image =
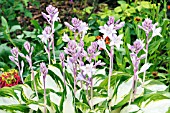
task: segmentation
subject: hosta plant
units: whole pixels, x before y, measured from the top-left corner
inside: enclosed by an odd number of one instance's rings
[[[26,55],[14,47],[11,52],[13,56],[8,57],[17,65],[20,74],[17,77],[22,77],[23,68],[24,66],[21,60],[27,60],[31,72],[23,80],[22,84],[15,84],[8,88],[9,85],[5,85],[0,90],[0,112],[4,113],[7,112],[14,112],[18,113],[20,112],[37,113],[41,112],[46,113],[126,113],[130,112],[143,113],[166,113],[170,112],[170,94],[167,90],[168,86],[158,80],[148,79],[142,81],[141,76],[143,72],[146,73],[146,70],[153,65],[143,61],[147,56],[147,47],[149,43],[144,44],[144,40],[138,39],[131,44],[127,44],[123,41],[125,33],[120,33],[116,30],[121,30],[127,24],[119,20],[115,21],[114,17],[110,16],[108,21],[104,26],[100,26],[98,30],[104,35],[100,37],[99,36],[97,41],[90,42],[89,44],[85,44],[85,38],[88,34],[89,25],[76,17],[72,18],[71,24],[67,22],[64,22],[66,26],[70,31],[69,33],[65,32],[62,37],[63,43],[68,44],[63,48],[63,52],[60,53],[58,62],[54,61],[56,60],[54,49],[54,23],[59,20],[58,9],[50,5],[46,9],[48,14],[42,13],[43,17],[47,20],[50,26],[47,26],[39,36],[44,44],[45,52],[47,53],[48,61],[41,62],[38,64],[33,62],[32,55],[34,53],[34,49],[29,42],[25,42],[23,46],[27,53]],[[128,61],[131,62],[124,72],[116,70],[113,62],[118,59],[113,56],[115,56],[114,52],[128,55],[130,52]],[[16,80],[16,76],[17,71],[14,71],[14,73],[10,73],[10,78],[7,71],[1,74],[0,83],[11,83]],[[108,67],[103,59],[99,59],[101,55],[106,54],[110,62]],[[160,32],[157,35],[161,36],[161,29],[155,27],[150,27],[153,31],[151,39],[152,39],[155,32],[155,30]],[[52,51],[54,62],[51,62],[51,48]],[[123,53],[124,47],[128,48],[129,50]],[[148,31],[148,23],[146,27]],[[143,29],[144,26],[139,28]],[[17,57],[21,55],[21,58]]]

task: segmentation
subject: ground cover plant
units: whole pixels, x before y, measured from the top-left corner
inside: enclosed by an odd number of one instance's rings
[[[14,32],[21,28],[17,26],[11,28],[6,20],[2,15],[1,19],[3,30],[1,34],[9,40],[9,44],[1,42],[0,49],[0,54],[2,61],[0,61],[1,68],[0,75],[0,112],[3,113],[48,113],[170,113],[170,42],[169,25],[170,21],[167,17],[164,9],[160,10],[160,4],[154,4],[144,1],[128,4],[124,1],[119,1],[120,6],[118,6],[113,10],[107,9],[107,6],[102,9],[98,12],[90,15],[86,23],[83,19],[83,15],[78,15],[72,18],[70,22],[64,21],[62,24],[59,9],[49,4],[41,14],[45,22],[44,26],[40,26],[37,21],[31,20],[35,28],[34,33],[27,34],[26,39],[22,39],[17,43],[10,38],[10,32]],[[88,6],[82,14],[89,13]],[[160,17],[154,16],[160,14]],[[34,37],[33,39],[28,37]]]

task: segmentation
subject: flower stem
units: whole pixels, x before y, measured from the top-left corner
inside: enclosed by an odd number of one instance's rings
[[[64,84],[66,87],[66,83],[65,72],[65,68],[63,66],[63,72]]]
[[[138,65],[137,56],[135,58],[134,73],[132,86],[132,90],[129,103],[130,106],[131,102],[133,102],[134,101],[136,92],[137,82],[138,77],[137,73],[138,69]]]
[[[113,67],[113,60],[114,50],[114,46],[111,46],[110,55],[110,66],[109,70],[108,83],[108,98],[110,95],[109,96],[110,93],[110,80],[112,75]]]
[[[145,65],[147,63],[148,51],[149,41],[148,43],[149,38],[148,40],[148,35],[146,34],[147,39],[146,42],[146,52]],[[143,76],[143,81],[142,85],[144,85],[146,73],[146,71],[145,69]]]
[[[56,63],[56,59],[55,52],[54,41],[54,37],[52,43],[53,56],[54,60],[54,65]]]
[[[88,83],[86,83],[86,92],[88,103],[89,105],[89,100],[88,87]]]
[[[31,77],[33,81],[34,85],[34,89],[37,97],[39,99],[37,90],[35,81],[34,72],[32,68],[31,71]]]
[[[46,113],[46,102],[47,104],[46,99],[46,90],[45,81],[45,77],[43,76],[44,88],[44,113]]]
[[[48,44],[48,53],[46,54],[48,54],[49,66],[51,64],[50,59],[50,46]]]
[[[77,85],[76,81],[77,73],[76,74],[77,70],[76,63],[73,71],[74,73],[74,96],[76,93],[76,83]]]
[[[22,83],[24,84],[24,80],[23,80],[23,77],[21,72],[21,68],[20,65],[18,65],[19,74],[21,78]],[[17,62],[19,62],[17,58]],[[18,63],[19,64],[19,63]]]
[[[91,78],[91,106],[92,104],[91,109],[93,109],[93,100],[92,102],[93,96],[93,78]]]

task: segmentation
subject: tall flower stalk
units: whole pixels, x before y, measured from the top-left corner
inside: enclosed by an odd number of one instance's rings
[[[133,43],[133,44],[132,46],[128,44],[128,48],[130,49],[132,53],[130,55],[133,66],[133,71],[134,73],[132,86],[132,90],[129,103],[130,106],[131,102],[133,102],[135,98],[137,84],[138,76],[139,74],[146,71],[150,66],[151,65],[147,63],[142,66],[140,70],[141,71],[138,71],[139,69],[140,60],[145,58],[146,56],[146,54],[144,54],[139,57],[138,58],[138,53],[142,50],[144,49],[144,44],[142,40],[138,39]]]
[[[65,64],[64,60],[65,62],[65,57],[63,52],[61,52],[59,56],[60,60],[63,70],[63,75],[64,81],[64,85],[66,85],[65,70]]]
[[[64,52],[70,57],[67,57],[66,65],[71,69],[74,79],[74,94],[76,93],[76,89],[77,81],[80,80],[81,84],[81,86],[84,81],[86,84],[87,97],[89,100],[89,97],[88,90],[90,86],[90,98],[92,101],[93,97],[93,76],[95,73],[95,69],[97,65],[104,65],[104,63],[101,63],[101,61],[96,62],[96,58],[100,53],[98,50],[98,46],[97,42],[92,42],[90,46],[87,49],[87,51],[84,50],[84,42],[83,40],[86,33],[88,29],[88,25],[84,22],[76,18],[72,18],[72,25],[67,22],[65,22],[65,24],[73,33],[74,31],[74,39],[72,40],[71,41],[67,34],[64,33],[64,35],[62,38],[64,42],[68,42],[68,47],[64,47]],[[79,43],[77,43],[77,39],[78,35],[80,39]],[[91,101],[88,102],[90,103],[88,104],[93,105],[93,102]],[[83,62],[87,61],[88,63],[86,64]],[[91,108],[92,109],[93,109],[92,105]]]
[[[146,35],[146,42],[145,55],[146,53],[145,63],[146,65],[148,58],[148,50],[149,44],[153,38],[154,37],[158,35],[158,36],[162,37],[161,33],[160,35],[161,29],[161,27],[156,28],[156,27],[158,24],[159,23],[152,24],[152,20],[151,20],[148,18],[147,17],[144,21],[143,23],[142,21],[142,26],[138,25],[139,28],[144,30]],[[144,85],[146,73],[146,71],[144,71],[143,78],[143,85]],[[149,38],[149,33],[152,32],[152,36],[150,37]]]
[[[103,26],[98,27],[101,29],[99,30],[102,34],[103,32],[103,38],[99,39],[98,42],[98,43],[100,47],[101,48],[105,50],[110,58],[109,74],[108,77],[108,97],[110,97],[110,82],[113,70],[114,49],[114,45],[115,46],[119,49],[121,44],[123,44],[123,40],[122,42],[121,40],[123,36],[122,34],[118,36],[117,35],[117,30],[118,30],[124,26],[125,22],[120,22],[120,20],[119,20],[115,22],[114,21],[114,17],[112,17],[110,16],[108,21],[107,24],[106,24]],[[106,47],[106,44],[105,43],[109,44],[110,48],[110,53]],[[105,41],[106,39],[106,43]]]
[[[65,25],[73,32],[74,32],[74,40],[69,40],[71,39],[67,36],[69,35],[64,34],[63,38],[62,36],[64,42],[68,42],[68,47],[65,47],[64,50],[65,53],[71,57],[67,58],[67,64],[72,64],[70,65],[69,66],[72,71],[74,78],[74,95],[76,92],[76,88],[77,80],[76,82],[77,74],[78,66],[82,59],[81,58],[84,53],[85,52],[81,49],[84,44],[83,45],[81,44],[83,40],[84,36],[86,33],[88,29],[88,25],[84,22],[76,18],[72,18],[72,25],[67,22],[64,22]],[[80,42],[79,45],[76,41],[77,36],[80,36]]]
[[[40,63],[40,70],[41,74],[43,77],[44,93],[44,113],[46,113],[47,112],[46,107],[47,102],[46,97],[46,82],[45,82],[48,71],[47,67],[46,67],[45,63],[41,62],[43,63]]]
[[[22,55],[22,53],[20,53],[17,47],[13,47],[11,51],[12,55],[13,56],[9,56],[9,59],[17,65],[19,72],[19,74],[21,78],[22,83],[24,83],[23,77],[22,75],[23,73],[24,63],[22,60],[20,64],[19,59],[19,57],[18,59],[19,55]]]
[[[45,14],[43,11],[42,14],[45,19],[46,19],[50,26],[49,26],[47,30],[47,27],[45,28],[42,34],[44,35],[40,35],[38,36],[42,39],[42,43],[43,41],[47,46],[48,47],[44,46],[44,47],[48,55],[49,63],[50,65],[50,48],[52,45],[53,60],[55,64],[56,62],[55,50],[54,43],[54,31],[55,33],[54,25],[55,21],[59,21],[61,19],[58,17],[59,11],[58,13],[58,8],[56,8],[51,5],[50,4],[47,8],[46,6],[46,10],[48,14]],[[48,32],[45,32],[46,31]]]
[[[30,44],[27,40],[24,44],[24,47],[28,54],[26,56],[22,55],[24,57],[25,57],[29,65],[31,72],[31,82],[32,80],[34,84],[34,88],[36,93],[37,98],[39,98],[38,95],[38,93],[36,85],[34,72],[32,62],[32,54],[34,49],[33,45],[32,48]]]

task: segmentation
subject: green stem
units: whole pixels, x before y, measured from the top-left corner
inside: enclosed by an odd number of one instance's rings
[[[93,78],[91,78],[91,106],[92,104],[91,109],[93,109],[93,100],[92,102],[93,96]]]
[[[46,113],[46,102],[47,104],[46,97],[46,90],[45,81],[45,77],[43,77],[44,87],[44,113]]]
[[[148,51],[149,41],[148,43],[149,37],[147,33],[146,35],[147,39],[146,40],[146,52],[145,65],[147,63]],[[143,83],[142,84],[144,85],[146,73],[146,71],[145,69],[143,76]]]
[[[108,98],[110,95],[109,96],[110,93],[110,82],[112,74],[113,68],[113,60],[114,50],[114,46],[112,46],[110,52],[110,66],[109,70],[108,83]]]

